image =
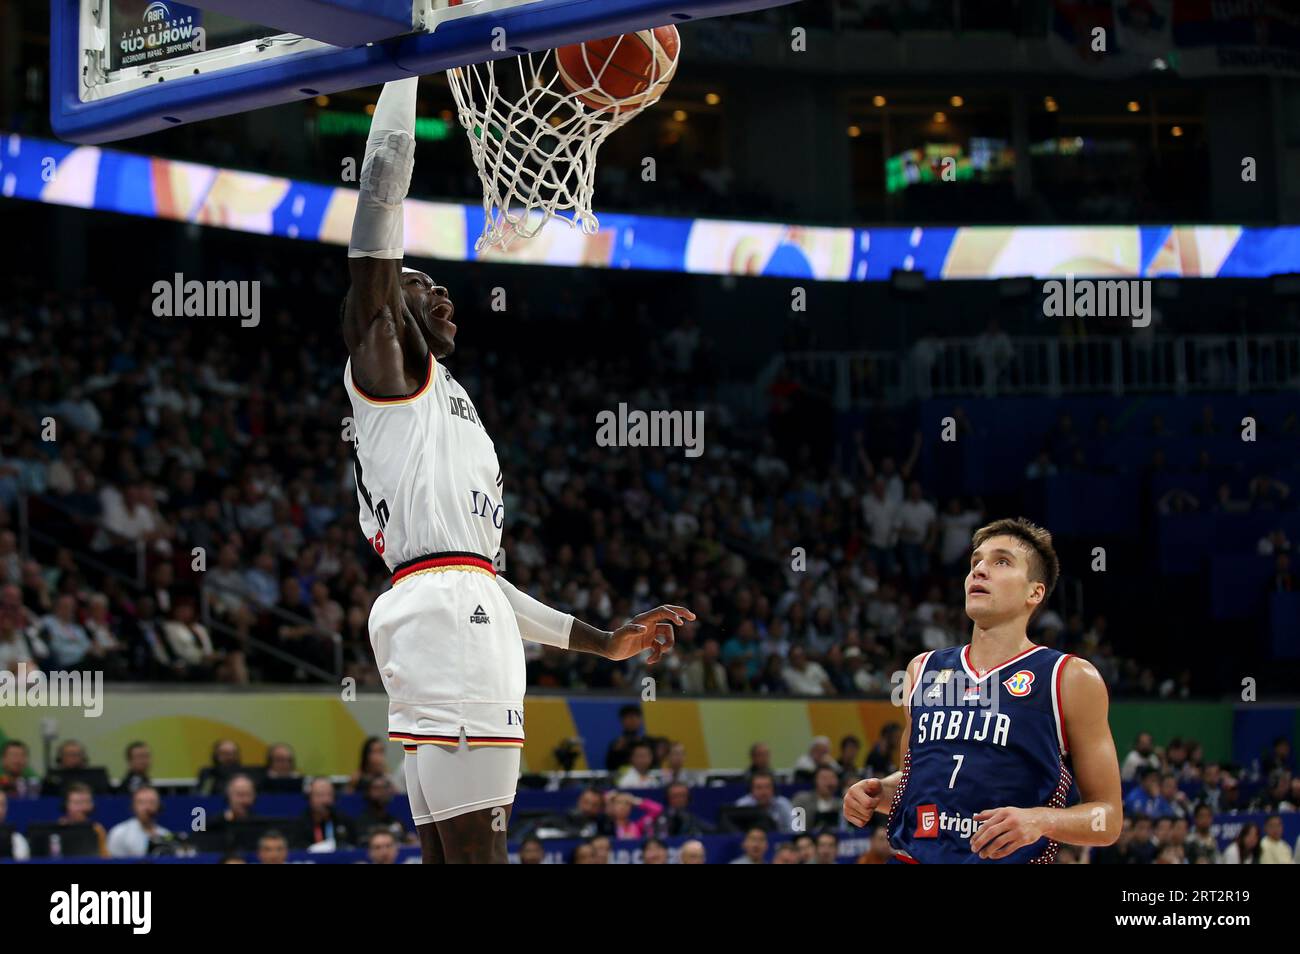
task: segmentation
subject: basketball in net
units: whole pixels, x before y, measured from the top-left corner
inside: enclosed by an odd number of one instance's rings
[[[679,37],[676,28],[670,25],[625,35],[561,47],[554,52],[561,80],[586,106],[599,110],[640,108],[644,103],[659,100],[675,73],[679,49]]]
[[[667,26],[451,69],[447,75],[483,189],[484,224],[475,248],[506,247],[515,239],[535,237],[550,220],[556,218],[587,234],[597,233],[600,224],[592,209],[598,148],[612,132],[658,101],[675,73],[681,46],[676,28]]]

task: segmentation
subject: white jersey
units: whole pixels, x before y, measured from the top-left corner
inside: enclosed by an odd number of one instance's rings
[[[503,480],[494,445],[464,388],[430,355],[426,382],[413,396],[387,400],[366,395],[353,381],[350,360],[345,367],[345,384],[352,404],[354,420],[353,457],[362,532],[391,569],[430,553],[452,552],[477,554],[491,561],[499,548],[504,521]]]
[[[501,472],[495,451],[468,394],[431,355],[425,381],[416,393],[406,398],[384,399],[364,394],[352,378],[350,360],[345,369],[345,383],[354,412],[353,456],[362,532],[394,573],[394,585],[376,598],[369,617],[369,634],[379,672],[389,698],[389,737],[410,749],[427,744],[456,748],[463,738],[469,746],[522,746],[525,667],[521,638],[513,609],[496,581],[492,560],[500,545],[504,516]]]

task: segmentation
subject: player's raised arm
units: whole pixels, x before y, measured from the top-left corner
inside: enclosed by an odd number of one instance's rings
[[[403,204],[410,186],[415,148],[414,133],[418,77],[386,83],[375,109],[360,178],[360,189],[348,253],[351,287],[344,305],[343,333],[358,380],[367,389],[383,394],[404,393],[407,388],[402,351],[403,301],[400,288],[401,262],[404,253]]]
[[[695,614],[685,607],[665,605],[638,615],[612,632],[602,631],[548,606],[516,588],[499,574],[496,578],[515,614],[523,639],[577,652],[586,652],[616,661],[630,658],[647,649],[653,650],[647,664],[657,663],[675,644],[675,627],[695,618]]]
[[[975,819],[983,823],[971,841],[971,848],[983,857],[993,859],[1004,857],[1044,836],[1061,843],[1085,846],[1108,846],[1119,838],[1123,821],[1120,770],[1108,719],[1108,695],[1105,683],[1093,664],[1076,656],[1065,661],[1062,675],[1061,700],[1065,735],[1081,802],[1068,808],[1001,808],[976,814]]]
[[[846,820],[859,827],[865,826],[876,812],[887,814],[903,774],[900,770],[882,778],[868,778],[855,783],[845,794],[843,811]],[[902,703],[904,718],[901,737],[900,764],[905,762],[910,734],[910,700],[913,687],[920,670],[920,662],[925,654],[919,654],[910,661],[904,677]]]

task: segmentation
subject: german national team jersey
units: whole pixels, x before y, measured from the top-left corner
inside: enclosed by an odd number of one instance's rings
[[[377,554],[392,568],[430,553],[470,553],[492,559],[499,548],[504,520],[503,480],[494,445],[464,388],[430,355],[425,382],[412,397],[389,399],[368,396],[355,385],[349,359],[343,374],[355,417],[353,454],[361,528]]]
[[[901,779],[892,802],[887,831],[900,860],[922,863],[983,863],[969,845],[978,826],[973,817],[988,808],[1041,806],[1064,807],[1072,785],[1060,698],[1060,676],[1068,655],[1037,645],[979,677],[969,663],[969,645],[925,653],[909,702],[911,726]],[[1048,863],[1055,859],[1057,844],[1045,837],[994,863]]]

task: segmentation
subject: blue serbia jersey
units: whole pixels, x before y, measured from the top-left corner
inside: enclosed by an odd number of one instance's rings
[[[902,776],[892,802],[887,831],[899,861],[923,863],[984,863],[969,845],[978,826],[973,817],[982,811],[1001,807],[1064,806],[1072,785],[1060,700],[1060,675],[1068,655],[1037,645],[978,678],[969,661],[969,645],[925,653],[909,702],[911,726]],[[1050,863],[1056,856],[1057,844],[1045,837],[994,863]]]

